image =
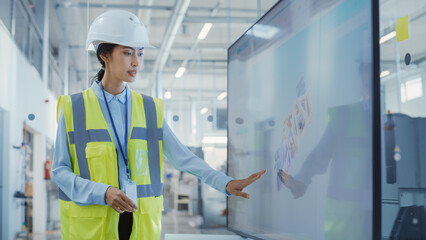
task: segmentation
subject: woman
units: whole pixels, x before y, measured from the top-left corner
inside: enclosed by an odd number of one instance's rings
[[[53,180],[60,188],[60,204],[62,239],[159,239],[161,232],[161,213],[163,209],[163,172],[162,163],[164,154],[177,169],[191,173],[206,183],[229,196],[233,195],[249,198],[248,194],[241,190],[261,177],[266,171],[258,172],[245,179],[235,180],[211,168],[203,161],[190,152],[174,135],[163,119],[163,104],[161,100],[134,92],[126,84],[134,81],[141,63],[144,48],[151,48],[145,27],[134,14],[119,9],[101,14],[92,24],[88,32],[87,47],[92,44],[102,67],[95,81],[90,88],[71,96],[61,96],[58,100],[58,127],[52,175]]]

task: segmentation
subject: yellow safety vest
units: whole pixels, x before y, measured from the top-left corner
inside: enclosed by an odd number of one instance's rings
[[[131,91],[132,103],[131,124],[128,141],[127,153],[132,180],[137,183],[138,207],[137,213],[133,213],[133,227],[130,239],[160,239],[161,229],[161,213],[163,209],[163,164],[162,141],[163,105],[162,100],[154,98]],[[97,97],[91,87],[82,92],[72,95],[60,96],[58,100],[57,119],[63,109],[70,154],[72,171],[80,177],[119,188],[117,154],[111,133],[103,116]],[[79,240],[86,239],[118,239],[118,228],[119,214],[109,206],[98,205],[80,206],[71,201],[63,192],[59,189],[62,240],[73,239]]]

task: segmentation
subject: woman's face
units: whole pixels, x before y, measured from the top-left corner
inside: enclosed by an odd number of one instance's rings
[[[119,45],[113,48],[113,50],[109,57],[108,55],[108,61],[104,63],[108,69],[111,76],[115,79],[126,82],[134,82],[136,78],[137,73],[142,63],[143,53],[143,48],[135,48]]]

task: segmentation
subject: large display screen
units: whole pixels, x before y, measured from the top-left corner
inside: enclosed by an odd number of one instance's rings
[[[279,2],[228,49],[228,174],[236,179],[241,179],[265,168],[268,172],[258,181],[243,190],[252,196],[249,200],[237,197],[228,197],[228,214],[227,221],[228,229],[253,238],[269,239],[371,239],[373,228],[373,134],[372,130],[373,118],[372,94],[373,86],[373,19],[372,0],[285,0]]]

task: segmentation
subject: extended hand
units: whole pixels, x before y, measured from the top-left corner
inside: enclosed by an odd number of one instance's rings
[[[264,174],[266,173],[266,170],[262,170],[262,171],[252,174],[251,176],[245,179],[237,180],[232,180],[227,184],[226,189],[231,194],[249,199],[250,197],[250,195],[244,192],[242,192],[243,189],[251,184],[257,180]]]
[[[116,212],[121,213],[125,212],[123,211],[130,212],[134,212],[137,210],[137,206],[126,196],[124,192],[114,187],[110,186],[107,190],[105,194],[105,199],[108,205],[112,207]]]

